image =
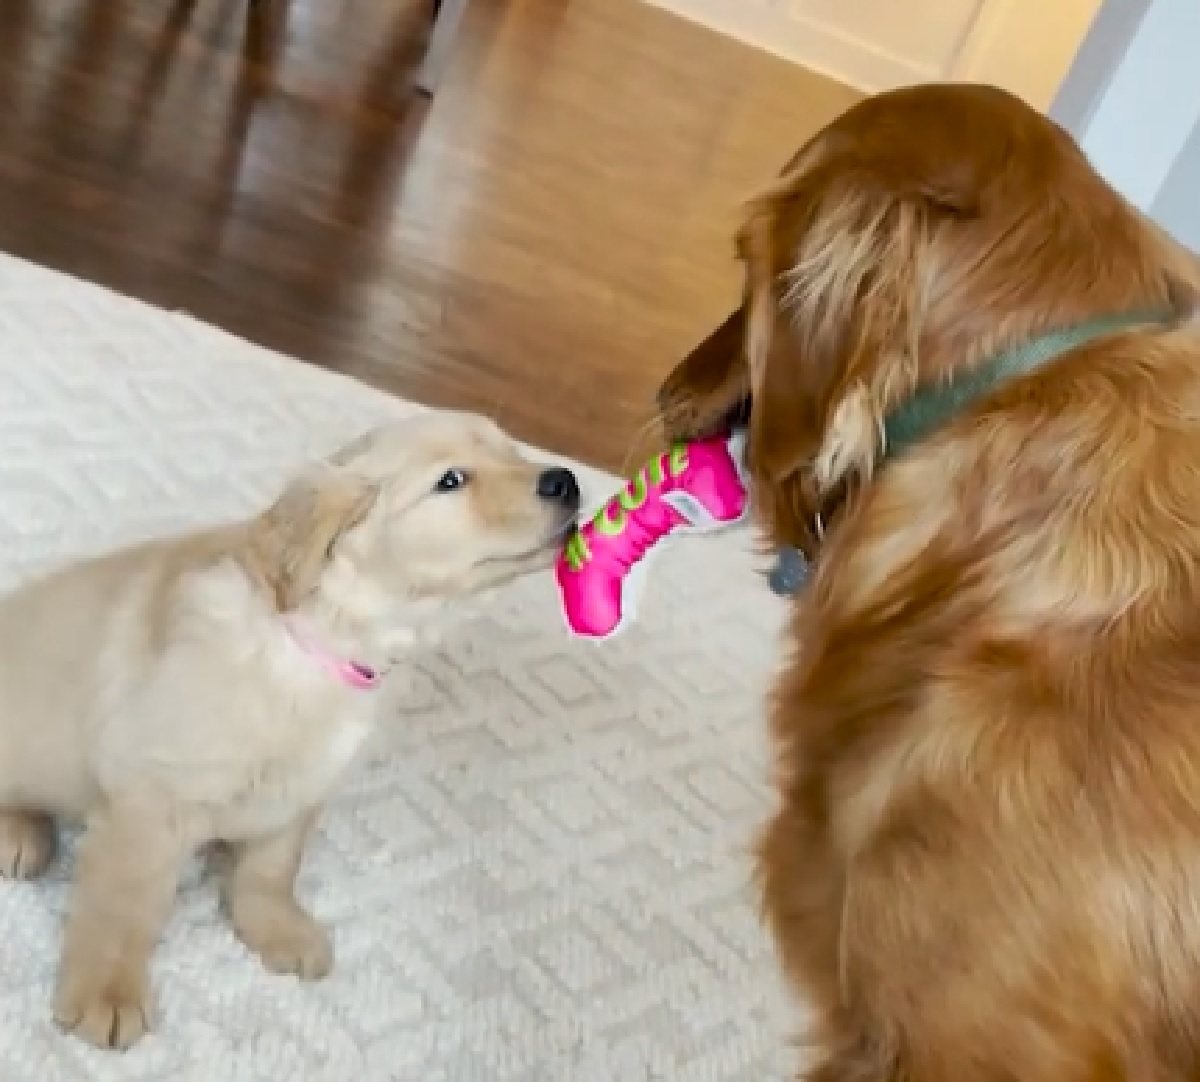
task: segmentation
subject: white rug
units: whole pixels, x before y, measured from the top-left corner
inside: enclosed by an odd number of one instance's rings
[[[191,874],[154,964],[160,1007],[155,1032],[128,1055],[96,1053],[56,1032],[49,1012],[71,853],[49,878],[31,885],[0,882],[0,1081],[5,1082],[317,1082],[725,1082],[766,1082],[787,1077],[790,1011],[781,1004],[777,967],[754,910],[747,849],[769,805],[761,695],[775,656],[781,606],[769,593],[745,532],[682,542],[656,564],[638,627],[607,646],[572,642],[562,629],[549,576],[518,585],[429,657],[396,711],[385,745],[332,802],[302,872],[301,893],[334,931],[338,965],[331,979],[313,986],[267,975],[218,917],[213,883]],[[184,316],[167,313],[0,255],[0,586],[78,554],[255,509],[299,460],[327,451],[375,421],[418,408],[260,349]],[[615,482],[588,470],[592,496],[606,497]]]

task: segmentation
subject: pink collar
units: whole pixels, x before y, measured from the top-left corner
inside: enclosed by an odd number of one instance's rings
[[[365,664],[334,654],[301,629],[294,620],[285,619],[285,626],[290,636],[299,648],[339,681],[349,687],[362,690],[372,690],[379,686],[380,679],[379,673],[373,668]]]

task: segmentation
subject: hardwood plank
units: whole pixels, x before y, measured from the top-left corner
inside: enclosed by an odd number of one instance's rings
[[[429,0],[268,0],[248,15],[244,0],[7,0],[0,37],[0,248],[166,307],[183,309],[255,341],[415,400],[489,411],[522,437],[610,468],[622,468],[661,375],[723,317],[739,288],[730,239],[741,199],[775,172],[808,135],[856,98],[850,90],[633,0],[472,0],[447,76],[431,105],[411,88],[431,19]]]

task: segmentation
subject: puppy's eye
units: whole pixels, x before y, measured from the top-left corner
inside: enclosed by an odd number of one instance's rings
[[[440,477],[435,486],[435,491],[441,493],[452,492],[466,485],[469,479],[468,475],[464,471],[457,469],[449,469]]]

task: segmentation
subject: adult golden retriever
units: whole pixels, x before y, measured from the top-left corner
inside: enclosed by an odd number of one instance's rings
[[[87,822],[75,874],[55,1007],[59,1023],[100,1046],[129,1047],[146,1031],[150,1013],[149,958],[173,902],[182,863],[212,839],[231,844],[232,865],[224,889],[234,930],[271,970],[317,979],[330,971],[334,955],[326,931],[297,903],[292,890],[307,836],[322,804],[372,732],[378,712],[375,685],[444,607],[480,590],[551,564],[579,507],[579,487],[571,471],[531,461],[493,423],[471,414],[431,413],[370,432],[319,466],[297,475],[270,507],[248,521],[159,541],[77,564],[23,587],[0,602],[0,872],[22,879],[42,872],[54,852],[54,816],[81,817]]]
[[[688,437],[748,414],[748,455],[756,505],[771,541],[802,547],[817,569],[795,606],[792,652],[773,699],[779,805],[757,851],[766,913],[789,978],[816,1009],[808,1082],[1196,1082],[1200,1077],[1200,335],[1192,321],[1200,291],[1196,261],[1105,184],[1063,130],[993,87],[932,85],[879,95],[855,106],[808,142],[775,185],[750,204],[738,244],[747,269],[743,307],[666,380],[659,399],[672,437]]]

